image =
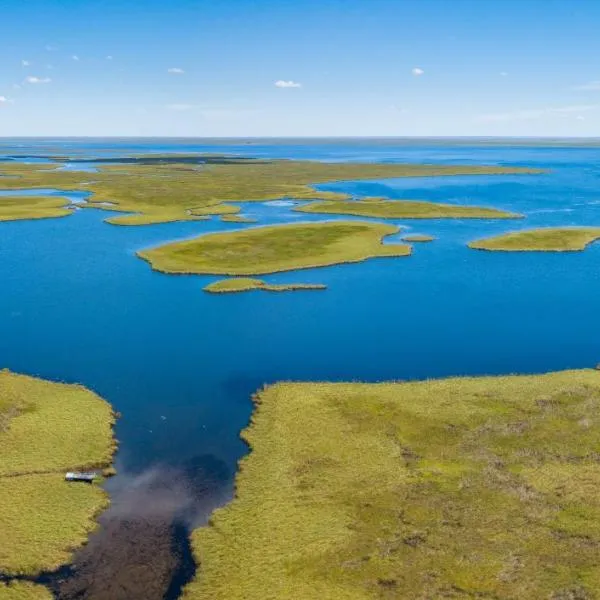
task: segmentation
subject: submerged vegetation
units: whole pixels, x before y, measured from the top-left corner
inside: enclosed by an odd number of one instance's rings
[[[282,383],[258,393],[252,425],[243,434],[253,450],[242,462],[235,501],[214,513],[210,526],[194,530],[192,542],[201,569],[184,594],[185,600],[363,600],[389,598],[502,598],[593,599],[600,588],[600,513],[598,449],[600,445],[600,371],[582,370],[531,376],[463,378],[406,383],[362,384]]]
[[[272,292],[298,291],[301,290],[324,290],[327,286],[320,284],[269,284],[259,279],[239,277],[241,278],[236,278],[221,280],[207,285],[204,290],[211,293],[228,293],[241,292],[255,290],[260,290]]]
[[[0,222],[5,221],[10,221],[47,218],[62,217],[72,214],[72,209],[68,208],[70,202],[65,198],[46,196],[0,196]]]
[[[364,261],[369,258],[406,256],[411,253],[411,247],[404,244],[384,245],[381,239],[400,230],[392,225],[354,221],[337,221],[305,224],[293,224],[245,229],[245,230],[204,235],[193,239],[169,244],[138,252],[138,256],[148,261],[154,269],[168,273],[182,273],[236,275],[254,275]]]
[[[186,157],[150,157],[145,162],[142,157],[129,164],[103,164],[94,174],[55,169],[59,164],[33,165],[9,163],[0,165],[0,174],[9,176],[0,178],[0,189],[45,188],[58,188],[64,190],[88,190],[94,194],[86,206],[130,213],[134,215],[110,217],[108,222],[125,225],[138,225],[163,222],[193,220],[199,216],[239,212],[239,206],[229,207],[225,202],[274,200],[286,197],[304,199],[337,200],[349,199],[347,195],[317,191],[311,185],[343,180],[377,179],[399,177],[421,177],[447,175],[490,175],[539,173],[534,169],[488,166],[327,163],[282,160],[265,161],[249,159],[235,160],[214,156],[212,164],[190,164]]]
[[[496,251],[554,251],[558,252],[569,251],[582,251],[589,245],[600,238],[600,227],[555,227],[553,228],[542,228],[511,232],[497,236],[475,241],[468,243],[469,247],[474,249]]]
[[[483,219],[509,219],[522,218],[523,215],[508,212],[491,208],[472,206],[464,206],[423,201],[403,200],[388,200],[376,198],[371,198],[364,200],[342,201],[327,201],[315,202],[307,205],[296,207],[295,211],[311,213],[349,215],[389,219],[451,219],[460,218]]]
[[[73,549],[85,542],[88,534],[95,526],[95,515],[109,503],[106,493],[97,485],[68,484],[64,480],[64,471],[91,468],[101,468],[110,464],[115,447],[112,431],[114,417],[110,405],[82,386],[54,383],[5,371],[0,371],[0,507],[0,572],[12,574],[35,574],[43,570],[50,570],[68,561]],[[8,591],[0,589],[0,594]]]

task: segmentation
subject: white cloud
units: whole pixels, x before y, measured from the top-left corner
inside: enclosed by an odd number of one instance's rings
[[[79,61],[80,60],[78,56],[76,55],[72,55],[72,60],[77,61]]]
[[[597,81],[592,81],[585,84],[580,85],[576,86],[573,87],[573,90],[580,91],[600,91],[600,81],[596,80]]]
[[[112,55],[108,55],[107,57],[106,55],[106,60],[113,60],[113,56]]]
[[[173,104],[169,104],[166,108],[170,110],[177,111],[184,111],[193,109],[196,106],[192,104],[179,103],[175,103]]]
[[[505,77],[509,74],[508,73],[503,71],[504,72],[500,72],[500,74],[501,76]]]
[[[0,104],[3,104],[8,102],[8,99],[4,96],[0,96]]]
[[[22,60],[21,63],[23,67],[27,67],[31,65],[31,62],[27,60]]]
[[[57,50],[57,47],[49,44],[45,46],[45,49],[48,51],[53,51]]]
[[[171,74],[178,74],[176,75],[184,74],[185,71],[183,69],[174,67],[168,69],[167,72]]]
[[[579,115],[575,118],[580,121],[584,121],[585,119],[585,117],[581,115]]]
[[[589,111],[600,108],[600,104],[595,104],[591,105],[575,105],[560,107],[549,107],[545,108],[520,110],[504,113],[481,115],[474,119],[478,122],[506,122],[513,121],[534,120],[546,117],[559,116]]]
[[[420,76],[424,74],[424,70],[418,67],[416,67],[412,69],[412,74],[415,76]]]
[[[273,84],[277,87],[282,88],[301,88],[302,84],[294,81],[292,80],[278,80]]]
[[[35,84],[39,84],[50,83],[51,79],[46,77],[42,78],[34,76],[27,76],[25,80],[26,83]]]

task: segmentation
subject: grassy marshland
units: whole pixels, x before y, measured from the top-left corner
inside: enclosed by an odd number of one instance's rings
[[[600,371],[584,370],[529,376],[464,378],[402,383],[371,384],[281,383],[258,393],[252,424],[243,434],[253,450],[242,462],[237,479],[237,497],[230,505],[216,511],[209,527],[195,529],[192,542],[201,568],[183,595],[186,600],[363,600],[387,598],[591,599],[600,597],[600,511]]]
[[[221,280],[210,284],[205,287],[204,291],[212,293],[228,293],[241,292],[255,290],[260,290],[272,292],[298,291],[301,290],[324,290],[327,286],[320,284],[269,284],[259,279],[239,277],[241,278],[236,278]]]
[[[109,404],[82,386],[61,384],[15,374],[5,370],[0,372],[0,507],[0,572],[34,574],[40,571],[54,568],[68,561],[72,550],[83,543],[95,525],[94,518],[107,504],[108,500],[104,491],[96,485],[70,484],[63,481],[65,471],[106,466],[111,462],[115,447],[112,431],[114,416]]]
[[[569,251],[582,251],[589,245],[600,238],[600,227],[559,227],[557,228],[543,228],[512,232],[489,238],[470,242],[468,246],[474,249],[496,251],[554,251],[558,252]]]
[[[0,196],[0,222],[7,221],[63,217],[72,214],[72,210],[67,208],[69,201],[63,198],[38,196]]]
[[[384,245],[381,240],[386,236],[395,233],[400,229],[391,225],[353,221],[349,222],[338,221],[318,223],[297,224],[252,228],[239,231],[209,234],[181,242],[170,243],[151,249],[138,252],[138,256],[148,261],[154,269],[168,273],[218,274],[226,275],[253,275],[363,261],[373,257],[408,256],[411,252],[411,247],[404,244]]]
[[[88,206],[137,214],[109,218],[110,223],[126,225],[138,225],[162,222],[192,220],[202,215],[236,213],[240,208],[223,202],[275,200],[283,197],[330,200],[348,199],[346,195],[316,191],[311,185],[343,180],[379,179],[397,177],[420,177],[444,175],[536,174],[540,170],[489,166],[398,165],[388,164],[333,164],[305,161],[257,161],[249,159],[202,165],[178,162],[172,157],[167,163],[145,164],[141,161],[125,165],[103,165],[96,174],[55,170],[57,165],[30,165],[9,163],[0,165],[0,175],[13,176],[0,178],[0,189],[35,188],[57,188],[67,190],[87,190],[94,193]],[[112,202],[114,206],[102,206],[101,202]]]
[[[402,237],[402,240],[408,242],[426,242],[435,241],[436,237],[424,234],[409,234]]]
[[[13,584],[7,585],[0,583],[0,600],[53,600],[53,596],[48,589],[43,586],[20,582],[14,582]]]
[[[349,201],[321,201],[294,208],[295,211],[301,212],[325,214],[337,214],[381,218],[398,219],[402,218],[411,219],[444,219],[461,218],[484,219],[509,219],[522,218],[522,215],[491,208],[464,206],[423,201],[401,200],[386,200],[374,198],[373,199]]]

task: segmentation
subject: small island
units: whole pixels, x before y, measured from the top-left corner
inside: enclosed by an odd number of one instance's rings
[[[0,507],[0,573],[5,576],[22,575],[31,576],[54,569],[70,560],[73,551],[85,542],[89,534],[96,526],[96,517],[108,504],[108,495],[98,484],[66,483],[65,472],[94,469],[101,471],[110,466],[116,447],[112,429],[115,416],[109,404],[83,386],[51,382],[2,370],[0,374]],[[0,587],[0,596],[11,598],[28,597],[45,598],[44,588],[30,587],[15,581],[8,587]]]
[[[220,217],[221,222],[244,223],[255,223],[258,221],[252,218],[236,214],[225,214]]]
[[[155,248],[137,252],[138,256],[150,263],[153,269],[167,273],[233,275],[256,275],[358,262],[377,257],[398,257],[411,255],[411,246],[404,244],[382,244],[384,238],[399,231],[397,226],[357,221],[335,221],[315,223],[292,224],[253,228],[237,231],[208,234],[186,241],[170,243]]]
[[[600,227],[556,227],[554,228],[542,228],[511,232],[497,236],[469,242],[468,247],[479,250],[514,252],[536,251],[555,252],[563,252],[582,251],[589,245],[600,238]]]
[[[203,288],[206,292],[219,294],[224,293],[232,293],[256,290],[272,292],[301,291],[299,290],[323,290],[327,287],[322,284],[269,284],[260,279],[248,278],[241,278],[236,278],[221,280],[210,284]]]
[[[542,375],[460,378],[400,383],[280,383],[258,392],[252,422],[242,435],[251,448],[237,475],[235,500],[214,513],[209,526],[196,529],[191,537],[200,572],[183,594],[185,600],[343,599],[490,598],[593,598],[598,588],[598,549],[600,545],[600,464],[596,458],[600,441],[600,422],[595,416],[600,405],[600,371],[580,370]]]
[[[432,236],[424,234],[409,234],[402,237],[402,240],[406,242],[430,242],[435,240],[436,238]]]
[[[73,214],[73,210],[69,208],[70,204],[69,200],[64,198],[48,196],[24,196],[0,196],[0,222],[5,221],[12,221],[51,218],[64,217]]]
[[[472,206],[464,206],[423,201],[403,200],[387,200],[376,198],[370,198],[363,200],[339,201],[320,201],[293,208],[298,212],[326,214],[337,214],[389,219],[457,219],[461,218],[474,219],[516,219],[524,217],[522,215],[491,208]]]

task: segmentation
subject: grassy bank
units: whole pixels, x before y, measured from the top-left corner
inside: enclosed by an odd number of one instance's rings
[[[397,226],[353,221],[349,222],[331,222],[260,227],[238,231],[210,234],[181,242],[171,243],[148,250],[138,252],[138,256],[148,261],[154,269],[168,273],[184,273],[238,275],[253,275],[363,261],[371,257],[396,256],[408,256],[412,249],[405,244],[383,245],[382,238],[398,231]]]
[[[288,197],[304,199],[347,199],[347,195],[317,191],[311,185],[344,180],[380,179],[399,177],[423,177],[445,175],[491,175],[539,173],[539,170],[489,166],[411,165],[342,163],[338,164],[288,160],[260,161],[249,159],[233,161],[224,159],[213,164],[197,165],[171,157],[170,161],[146,164],[141,160],[125,165],[102,165],[96,174],[56,170],[57,165],[30,165],[10,163],[0,165],[0,174],[10,176],[0,178],[0,189],[39,188],[57,188],[67,190],[87,190],[94,193],[89,206],[137,214],[110,217],[109,222],[124,225],[139,225],[163,222],[193,220],[199,216],[211,214],[230,214],[238,211],[239,207],[222,203],[240,201],[264,201]],[[113,207],[102,206],[100,202],[112,202]]]
[[[436,237],[424,234],[409,234],[402,237],[402,240],[408,242],[426,242],[435,241]]]
[[[0,196],[0,222],[5,221],[10,221],[36,219],[62,217],[70,215],[73,211],[67,208],[69,201],[63,198],[39,196]]]
[[[95,526],[95,516],[109,503],[105,492],[97,485],[69,484],[64,481],[64,473],[69,470],[108,466],[116,447],[111,430],[114,418],[110,405],[82,386],[61,384],[15,374],[0,370],[0,507],[0,573],[32,574],[54,568],[68,561],[74,548],[84,543],[89,533]]]
[[[499,251],[551,251],[558,252],[583,250],[589,245],[600,238],[600,227],[560,227],[558,228],[541,228],[508,233],[497,236],[471,242],[467,245],[471,248],[480,250]]]
[[[53,596],[46,587],[26,583],[16,582],[9,585],[0,584],[0,600],[53,600]]]
[[[235,214],[225,214],[220,217],[220,220],[224,222],[243,223],[254,223],[258,221],[252,218],[239,215]]]
[[[600,371],[582,370],[535,376],[486,377],[389,384],[277,384],[259,393],[251,427],[243,434],[253,450],[242,462],[235,501],[215,513],[210,526],[194,531],[193,543],[200,570],[183,595],[186,600],[298,600],[364,600],[388,598],[468,598],[539,599],[598,598],[600,538],[600,465],[597,454],[600,443]]]
[[[258,290],[273,292],[298,291],[301,290],[324,290],[327,286],[320,284],[269,284],[260,279],[248,278],[235,278],[218,281],[205,286],[204,291],[212,293],[231,293]]]
[[[522,215],[486,207],[464,206],[423,201],[401,200],[386,200],[373,198],[373,199],[349,201],[326,202],[316,202],[306,205],[297,207],[293,210],[300,212],[324,214],[350,215],[368,217],[390,219],[454,219],[459,218],[482,219],[509,219],[522,218]]]

